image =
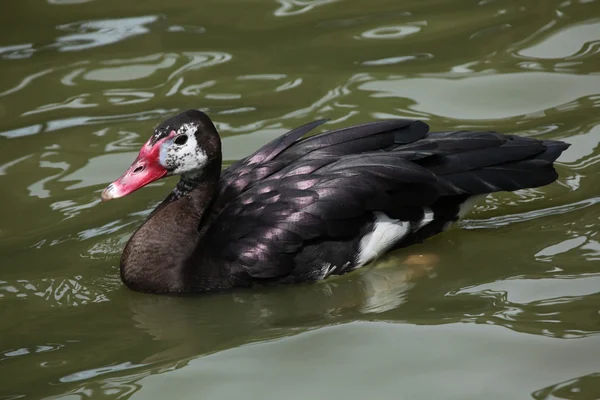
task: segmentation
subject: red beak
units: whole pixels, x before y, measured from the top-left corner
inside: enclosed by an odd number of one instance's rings
[[[169,136],[162,139],[153,144],[150,143],[152,139],[145,143],[140,151],[137,158],[125,173],[119,178],[107,186],[101,194],[101,199],[105,202],[117,198],[123,197],[145,186],[166,176],[168,172],[159,162],[159,156],[161,144],[170,137],[174,136],[175,132],[171,132]]]

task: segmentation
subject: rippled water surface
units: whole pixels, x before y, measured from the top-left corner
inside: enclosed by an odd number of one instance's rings
[[[211,1],[57,0],[20,0],[3,3],[0,19],[0,370],[0,399],[36,398],[245,399],[600,399],[600,177],[600,2],[585,0],[405,0],[215,0]],[[331,118],[326,129],[390,117],[419,118],[439,129],[489,129],[533,137],[565,140],[573,145],[558,159],[559,181],[544,188],[493,195],[475,209],[461,225],[420,245],[399,251],[372,267],[318,284],[187,298],[168,298],[132,293],[123,287],[118,276],[118,257],[129,235],[176,182],[170,178],[122,200],[100,205],[100,190],[127,168],[155,125],[165,117],[188,107],[207,110],[222,134],[226,164],[236,160],[289,129],[318,118]]]

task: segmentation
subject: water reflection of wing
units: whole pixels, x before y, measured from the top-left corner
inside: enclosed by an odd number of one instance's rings
[[[314,284],[287,286],[234,291],[230,293],[189,297],[167,297],[163,296],[135,297],[129,303],[137,327],[145,331],[156,340],[169,344],[168,348],[145,359],[144,362],[175,360],[235,347],[252,342],[267,340],[298,333],[335,323],[358,319],[366,319],[368,314],[379,313],[398,307],[404,300],[407,292],[413,285],[410,280],[414,278],[415,266],[407,268],[399,264],[397,257],[391,257],[388,265],[383,261],[379,266],[361,271],[350,277],[336,278]],[[428,266],[416,266],[418,270]]]

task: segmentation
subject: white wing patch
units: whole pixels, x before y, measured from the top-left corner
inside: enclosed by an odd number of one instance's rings
[[[422,228],[426,225],[430,223],[434,220],[434,214],[432,210],[428,207],[423,207],[424,216],[415,229],[416,230],[418,230]]]
[[[482,195],[477,195],[469,197],[468,199],[459,206],[459,210],[457,216],[457,220],[461,219],[471,211],[477,202],[486,198],[489,194],[484,194]],[[443,228],[444,231],[449,229],[456,221],[450,221],[445,224]]]
[[[320,280],[327,278],[329,275],[335,271],[337,267],[328,262],[324,262],[322,265],[321,269],[317,271],[317,279]]]
[[[369,262],[384,254],[388,250],[396,243],[409,233],[410,226],[409,222],[392,219],[382,212],[374,212],[375,218],[373,231],[367,234],[361,239],[359,252],[357,256],[357,261],[356,268],[362,267]]]

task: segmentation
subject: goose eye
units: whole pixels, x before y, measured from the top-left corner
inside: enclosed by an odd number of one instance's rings
[[[182,145],[186,143],[188,139],[187,135],[181,135],[176,138],[175,137],[174,143],[177,145]]]

